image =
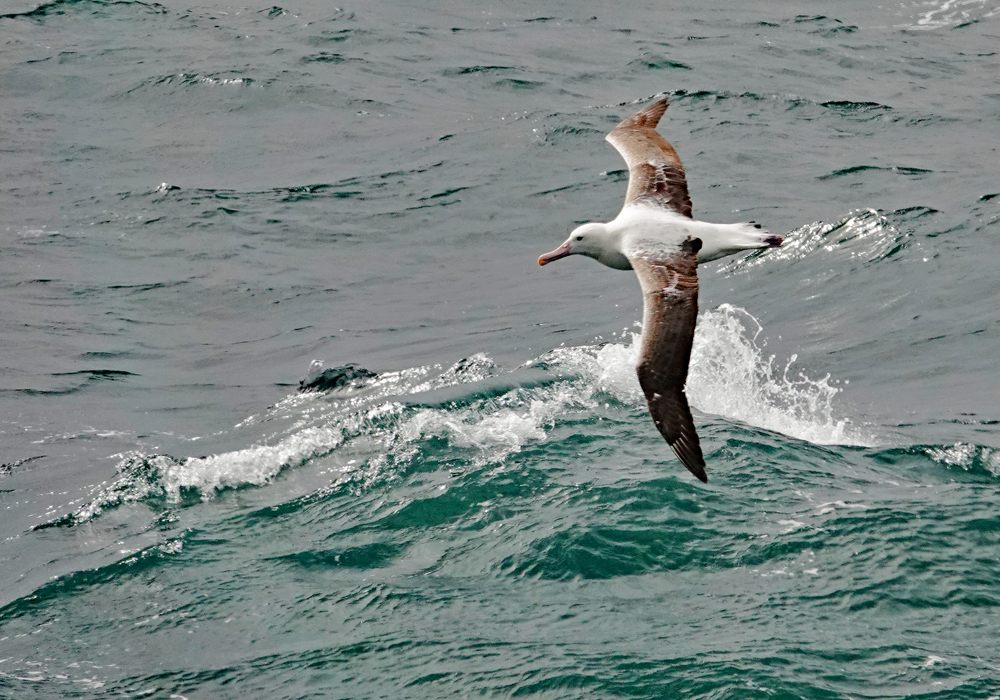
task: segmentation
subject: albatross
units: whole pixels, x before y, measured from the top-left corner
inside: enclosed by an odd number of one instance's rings
[[[655,425],[684,466],[703,482],[707,482],[706,466],[684,389],[687,377],[697,313],[697,265],[744,250],[781,246],[782,237],[770,234],[755,222],[720,224],[694,220],[683,167],[675,150],[655,129],[668,106],[668,98],[660,99],[619,124],[605,137],[626,161],[629,169],[629,182],[623,208],[615,219],[607,223],[587,223],[574,229],[567,240],[554,250],[539,257],[540,266],[571,255],[586,255],[611,268],[636,271],[644,301],[642,334],[637,369],[639,381]]]

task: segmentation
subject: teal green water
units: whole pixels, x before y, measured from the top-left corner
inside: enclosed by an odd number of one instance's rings
[[[882,696],[981,697],[993,688],[988,643],[997,626],[996,550],[1000,523],[980,506],[996,496],[996,477],[978,456],[965,468],[944,473],[928,449],[852,450],[786,445],[765,432],[710,423],[703,431],[713,463],[728,467],[709,490],[667,475],[648,447],[618,458],[622,438],[646,433],[637,408],[602,424],[586,418],[561,421],[546,444],[527,448],[497,464],[468,467],[476,455],[432,436],[412,446],[411,465],[386,484],[360,477],[275,503],[240,493],[177,515],[165,511],[149,525],[164,541],[46,584],[2,609],[5,644],[26,656],[16,674],[3,679],[12,697],[42,697],[105,683],[124,696],[152,695],[294,697],[438,697],[444,694],[646,697],[815,697]],[[31,649],[62,650],[63,658],[33,657]],[[330,456],[316,460],[315,469],[337,461]]]
[[[698,416],[712,475],[706,488],[664,460],[640,401],[625,384],[630,344],[563,350],[515,374],[497,371],[479,358],[451,371],[411,372],[324,394],[294,395],[256,421],[293,413],[298,419],[274,445],[190,460],[131,457],[98,498],[47,528],[24,534],[47,546],[68,539],[94,565],[66,573],[7,604],[0,613],[6,650],[3,682],[11,697],[48,697],[59,694],[208,697],[437,697],[448,695],[571,697],[983,697],[993,688],[989,641],[997,626],[999,518],[983,506],[997,498],[997,454],[980,447],[878,447],[818,445],[722,418]],[[384,389],[414,398],[385,402]],[[145,525],[127,539],[114,539],[139,523]]]
[[[0,237],[0,699],[600,698],[990,700],[1000,698],[1000,466],[996,243],[1000,213],[997,125],[1000,120],[1000,8],[983,0],[896,5],[658,5],[430,3],[336,8],[309,0],[285,7],[71,0],[11,0],[0,9]],[[621,205],[627,173],[602,134],[661,92],[672,101],[660,128],[684,160],[696,215],[709,221],[758,221],[787,238],[784,247],[700,266],[700,313],[687,389],[709,468],[707,486],[683,470],[651,423],[634,372],[641,303],[634,277],[576,258],[539,269],[536,261],[580,221],[611,219]],[[340,367],[343,382],[320,391],[298,388]]]

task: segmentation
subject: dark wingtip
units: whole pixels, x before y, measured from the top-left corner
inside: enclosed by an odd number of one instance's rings
[[[699,463],[695,462],[695,463],[682,459],[685,466],[694,476],[704,483],[708,482],[707,474],[705,468],[705,464],[703,460]]]
[[[707,474],[703,461],[701,464],[695,463],[682,459],[685,467],[697,478],[704,483],[708,482]]]
[[[784,240],[782,236],[776,235],[769,235],[763,241],[771,247],[780,247]]]
[[[695,433],[693,442],[683,436],[670,445],[675,454],[688,470],[702,482],[707,483],[707,474],[705,468],[706,465],[697,436]]]

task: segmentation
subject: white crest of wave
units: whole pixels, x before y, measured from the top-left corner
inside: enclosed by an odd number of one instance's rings
[[[337,426],[313,426],[293,434],[273,445],[258,445],[234,451],[198,458],[190,458],[178,463],[161,463],[159,476],[168,500],[179,501],[182,487],[198,489],[204,500],[210,499],[218,490],[246,485],[260,485],[268,482],[284,468],[297,466],[312,458],[330,451],[343,441],[343,433]]]
[[[859,436],[849,434],[846,420],[835,415],[834,399],[841,389],[830,384],[830,374],[816,380],[791,369],[798,356],[793,355],[783,367],[776,364],[774,355],[767,356],[755,342],[762,329],[757,319],[744,310],[725,303],[717,309],[702,314],[698,322],[687,383],[689,401],[700,410],[730,418],[817,444],[868,444]],[[749,323],[756,327],[752,332]]]
[[[261,419],[242,421],[237,429],[280,419],[286,421],[286,430],[261,444],[202,457],[175,458],[165,455],[127,455],[121,463],[118,476],[110,485],[99,484],[96,497],[67,517],[75,523],[86,522],[107,508],[155,496],[176,504],[186,499],[185,490],[207,501],[224,489],[267,484],[286,468],[293,468],[351,444],[367,455],[363,478],[386,476],[411,463],[431,438],[442,438],[451,449],[468,450],[458,459],[471,465],[498,464],[530,443],[543,441],[556,422],[574,413],[592,414],[608,395],[632,407],[646,407],[635,371],[640,335],[624,331],[619,342],[556,349],[528,364],[549,368],[567,379],[538,386],[516,386],[494,397],[472,393],[468,401],[443,407],[408,405],[399,398],[460,384],[474,385],[495,374],[496,367],[486,355],[473,356],[429,379],[432,368],[418,368],[380,375],[367,385],[332,394],[298,393],[278,403]],[[743,309],[727,304],[699,315],[687,386],[688,399],[698,410],[819,444],[868,444],[850,430],[848,421],[836,415],[834,399],[839,390],[827,376],[817,380],[792,371],[795,355],[782,367],[756,343],[762,329],[756,319]]]
[[[900,25],[901,28],[912,30],[929,30],[958,25],[969,21],[991,17],[1000,11],[1000,7],[989,8],[992,3],[987,0],[945,0],[943,2],[930,1],[922,5],[933,8],[921,13],[915,24]]]
[[[138,453],[126,455],[119,466],[119,476],[108,486],[100,485],[96,497],[73,512],[68,518],[75,523],[87,522],[108,508],[150,497],[161,497],[172,503],[181,502],[183,489],[197,490],[203,500],[210,500],[220,490],[250,485],[265,485],[285,468],[296,466],[332,450],[345,440],[344,431],[336,425],[312,426],[291,434],[273,445],[256,445],[243,449],[202,457],[194,457],[178,460],[166,455],[145,455]]]
[[[392,432],[389,450],[396,465],[410,462],[416,451],[415,445],[421,440],[434,437],[444,438],[453,447],[473,449],[479,454],[469,460],[473,466],[502,463],[506,457],[520,451],[528,442],[545,440],[547,434],[546,429],[552,426],[558,417],[570,411],[591,409],[595,406],[588,396],[592,391],[581,392],[578,387],[566,384],[530,389],[514,389],[497,398],[478,400],[463,408],[441,409],[422,408],[401,422]]]
[[[640,334],[623,332],[622,337],[629,338],[628,342],[618,343],[609,343],[598,346],[562,347],[556,349],[541,359],[551,361],[558,367],[583,376],[591,388],[609,393],[626,403],[638,403],[644,399],[636,374],[635,368],[638,358]]]
[[[699,315],[686,389],[690,403],[699,410],[818,444],[868,445],[866,438],[849,431],[847,419],[836,416],[834,399],[840,389],[830,384],[830,375],[815,380],[800,372],[792,372],[795,354],[782,368],[756,344],[763,327],[748,311],[728,304]],[[629,342],[607,344],[598,348],[558,348],[551,357],[562,367],[581,374],[597,387],[628,403],[643,404],[644,400],[635,372],[640,335],[632,332]]]
[[[592,409],[594,404],[589,397],[595,389],[563,383],[545,387],[513,389],[497,397],[478,399],[464,406],[445,408],[410,407],[380,398],[372,408],[322,417],[323,424],[298,430],[272,446],[264,445],[178,462],[160,461],[156,463],[160,481],[169,500],[179,501],[183,487],[197,489],[203,500],[210,500],[219,490],[246,485],[261,485],[271,480],[281,471],[332,451],[356,437],[363,437],[379,448],[370,460],[374,473],[391,463],[397,467],[410,463],[416,455],[420,442],[435,437],[444,438],[450,446],[475,450],[478,454],[469,460],[473,465],[499,463],[528,443],[545,439],[547,428],[568,411]],[[428,385],[422,374],[409,386],[401,386],[397,376],[387,377],[401,393],[422,393]],[[465,381],[457,380],[449,383],[473,383],[483,378],[477,373],[469,373]]]
[[[462,447],[472,447],[485,448],[498,447],[505,451],[518,448],[530,439],[543,439],[546,435],[540,424],[551,418],[553,412],[546,402],[533,401],[528,411],[520,412],[507,408],[491,414],[474,410],[456,412],[438,409],[423,409],[399,427],[398,436],[405,441],[412,442],[424,437],[434,436],[447,437],[452,444]]]
[[[994,475],[1000,476],[1000,451],[993,448],[960,442],[950,446],[929,448],[925,452],[936,462],[950,466],[958,466],[968,471],[977,460]]]
[[[736,274],[745,274],[756,268],[771,268],[793,264],[809,259],[819,250],[826,260],[858,261],[866,264],[878,262],[891,255],[901,247],[910,244],[911,235],[897,230],[888,219],[877,211],[871,208],[849,212],[847,216],[831,223],[819,221],[804,225],[786,234],[782,247],[775,249],[764,249],[730,261],[717,268],[716,272],[725,276]]]

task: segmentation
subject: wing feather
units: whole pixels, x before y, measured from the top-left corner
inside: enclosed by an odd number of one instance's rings
[[[669,210],[688,218],[692,218],[692,209],[683,167],[675,149],[654,129],[668,107],[668,98],[663,98],[620,123],[606,136],[606,140],[616,148],[628,165],[630,177],[624,205],[639,203]]]
[[[687,239],[673,255],[630,255],[629,259],[638,276],[644,299],[643,331],[637,372],[653,421],[679,459],[699,479],[707,483],[704,458],[684,389],[687,377],[697,313],[697,252],[701,246],[700,239]]]

